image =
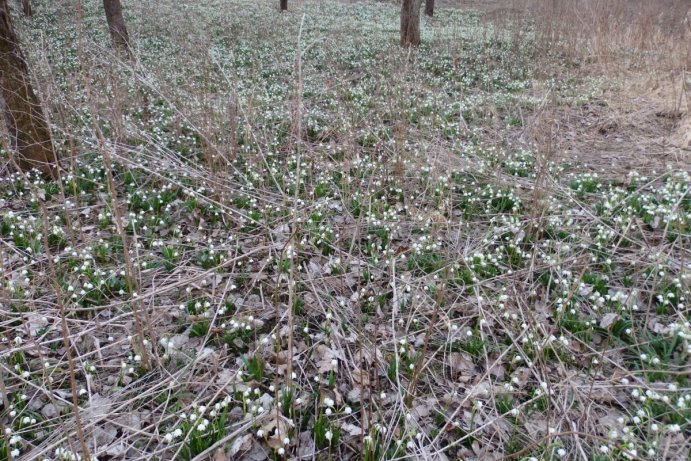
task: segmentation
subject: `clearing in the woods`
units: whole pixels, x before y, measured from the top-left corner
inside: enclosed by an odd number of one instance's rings
[[[690,89],[691,28],[687,1],[436,1],[434,17],[421,17],[421,47],[399,47],[400,6],[394,2],[292,1],[281,14],[278,1],[122,1],[132,56],[112,50],[101,1],[33,0],[33,17],[25,19],[13,1],[13,23],[49,121],[61,163],[60,182],[14,172],[5,140],[0,155],[0,449],[0,460],[213,460],[316,459],[321,460],[688,459],[691,448],[691,258]]]

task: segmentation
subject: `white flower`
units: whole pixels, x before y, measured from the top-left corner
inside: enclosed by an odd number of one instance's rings
[[[331,431],[327,431],[325,434],[325,438],[330,442],[331,441],[333,437],[333,433]]]

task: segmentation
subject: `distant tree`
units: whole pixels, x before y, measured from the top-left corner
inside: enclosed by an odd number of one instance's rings
[[[425,5],[425,14],[428,16],[432,17],[434,13],[434,0],[426,0]]]
[[[103,4],[110,33],[113,48],[121,50],[130,53],[130,40],[122,12],[122,8],[120,0],[103,0]]]
[[[280,8],[283,12],[284,11],[288,9],[288,0],[280,0]]]
[[[30,2],[30,0],[21,0],[24,14],[28,17],[32,16],[32,10]]]
[[[26,170],[34,168],[51,177],[57,178],[57,158],[53,148],[49,129],[38,97],[31,86],[28,67],[18,43],[17,37],[13,30],[7,0],[0,0],[0,93],[3,112],[10,136],[12,150],[16,155],[16,161],[21,169]]]
[[[408,47],[413,46],[417,47],[420,43],[420,9],[422,0],[403,0],[401,8],[400,35],[400,42],[401,46]]]

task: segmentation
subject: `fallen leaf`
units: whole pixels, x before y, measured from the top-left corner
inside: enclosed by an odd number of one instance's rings
[[[619,319],[619,315],[615,313],[608,313],[603,316],[600,322],[599,326],[603,329],[607,329],[612,325]]]
[[[252,446],[252,434],[246,434],[234,440],[227,454],[227,457],[222,459],[234,459],[233,457],[237,455],[240,452],[245,452],[249,450]]]
[[[452,352],[449,356],[449,365],[451,369],[452,374],[456,375],[461,374],[464,372],[470,372],[475,370],[475,366],[473,362],[472,358],[468,353]]]
[[[341,430],[347,433],[351,436],[358,436],[362,434],[363,433],[362,428],[354,424],[346,423],[345,423],[341,426]]]
[[[359,368],[355,368],[357,369],[353,370],[351,374],[352,374],[353,380],[363,386],[368,386],[370,383],[370,378],[369,373],[366,372]]]

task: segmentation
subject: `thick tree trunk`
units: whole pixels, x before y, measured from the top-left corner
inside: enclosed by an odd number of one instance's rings
[[[405,47],[414,46],[419,46],[420,42],[420,14],[421,0],[403,0],[401,10],[400,35],[400,44]]]
[[[288,9],[288,0],[280,0],[280,7],[281,11],[284,11]]]
[[[103,0],[103,4],[110,33],[113,48],[121,50],[130,53],[130,42],[128,32],[124,20],[120,0]]]
[[[4,103],[4,113],[13,148],[17,154],[16,160],[20,168],[27,171],[34,167],[50,177],[57,178],[57,159],[52,145],[50,133],[40,102],[31,85],[28,68],[18,43],[17,37],[12,28],[7,0],[0,0],[0,95]]]
[[[32,16],[32,11],[31,7],[30,0],[22,0],[22,5],[24,14],[28,17]]]
[[[425,5],[425,15],[432,17],[434,13],[434,0],[426,0]]]

